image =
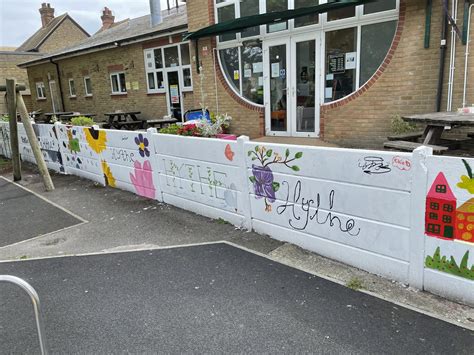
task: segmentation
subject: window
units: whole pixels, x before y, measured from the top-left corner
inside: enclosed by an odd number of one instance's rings
[[[428,224],[427,229],[428,232],[439,234],[440,232],[440,225],[434,224]]]
[[[396,0],[377,0],[377,1],[370,3],[364,5],[364,9],[363,13],[364,15],[369,14],[396,9]]]
[[[242,95],[249,100],[258,104],[263,104],[263,53],[261,43],[257,40],[252,42],[244,42],[241,48],[241,58],[242,88]]]
[[[357,44],[357,28],[350,28],[330,32],[326,32],[326,77],[325,101],[327,102],[336,100],[344,97],[356,90],[356,62],[357,54],[356,50]]]
[[[240,0],[240,17],[251,16],[258,14],[259,14],[259,0]],[[255,26],[243,30],[241,33],[241,37],[244,38],[255,36],[260,34],[260,30],[259,26]]]
[[[349,18],[354,17],[355,17],[356,13],[356,6],[348,6],[350,7],[346,7],[336,10],[329,11],[327,14],[327,21],[332,21]],[[328,3],[336,2],[339,0],[329,0]]]
[[[70,79],[68,80],[69,84],[69,91],[70,97],[76,97],[76,91],[74,79]]]
[[[36,82],[36,91],[37,99],[46,99],[45,88],[44,83],[42,82]]]
[[[114,73],[110,74],[111,84],[112,94],[122,94],[127,93],[125,77],[125,73],[121,72],[119,73]]]
[[[360,63],[360,74],[359,85],[361,86],[367,82],[377,70],[385,58],[390,48],[397,26],[397,21],[389,21],[363,26],[361,28]]]
[[[429,218],[433,220],[438,220],[438,215],[437,213],[433,213],[433,212],[429,214]]]
[[[146,49],[144,52],[145,65],[148,93],[165,93],[165,85],[164,83],[165,71],[174,70],[178,70],[182,79],[182,91],[192,91],[192,76],[190,52],[189,43],[182,43],[182,44],[150,49]]]
[[[266,0],[266,12],[268,13],[275,12],[284,11],[288,9],[288,0]],[[278,23],[270,24],[267,25],[267,32],[270,33],[285,30],[288,28],[287,23],[287,21],[286,21]]]
[[[452,223],[452,217],[447,215],[443,215],[443,218],[442,219],[443,223]]]
[[[452,212],[453,210],[453,206],[448,204],[444,204],[443,207],[443,211],[448,212]]]
[[[84,81],[85,95],[88,96],[92,96],[92,86],[90,77],[84,77]]]
[[[305,26],[316,24],[318,24],[319,20],[319,14],[311,14],[313,15],[309,15],[297,18],[294,19],[294,26],[295,28]],[[309,0],[294,0],[294,8],[296,9],[318,5],[321,1]]]
[[[233,4],[221,7],[217,9],[217,18],[218,22],[224,22],[226,21],[235,19],[235,5]],[[232,33],[228,34],[224,34],[219,36],[219,40],[222,42],[236,39],[236,34]]]
[[[239,55],[239,48],[230,48],[224,49],[219,51],[223,70],[225,75],[232,86],[240,93],[240,78]]]
[[[431,202],[430,205],[430,209],[435,210],[439,210],[439,204],[434,202]]]
[[[447,191],[446,185],[436,185],[435,191],[438,193],[446,193]]]

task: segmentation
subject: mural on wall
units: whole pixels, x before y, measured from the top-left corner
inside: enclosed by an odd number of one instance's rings
[[[270,149],[267,150],[264,146],[259,146],[257,145],[254,150],[248,151],[248,157],[252,156],[252,161],[258,161],[261,165],[252,164],[252,175],[248,178],[253,184],[255,194],[257,199],[263,198],[265,203],[265,211],[270,212],[272,211],[272,203],[276,201],[275,194],[280,188],[280,183],[275,181],[270,165],[277,164],[283,165],[295,172],[299,171],[301,169],[296,165],[291,165],[291,163],[298,159],[302,158],[303,154],[302,152],[298,152],[292,157],[289,149],[286,149],[284,157]]]
[[[151,165],[149,160],[146,160],[143,165],[138,161],[134,161],[134,174],[130,172],[130,179],[132,183],[135,188],[138,195],[149,198],[154,199],[156,191],[153,181],[153,174]]]
[[[33,128],[37,137],[43,156],[48,167],[53,168],[52,164],[57,164],[59,172],[64,173],[65,169],[62,156],[58,142],[58,138],[57,129],[54,125],[42,125],[34,124]]]
[[[95,130],[95,129],[91,127],[90,128],[84,127],[86,128],[83,128],[86,140],[89,146],[92,150],[98,154],[105,150],[106,146],[107,139],[105,130]]]
[[[443,172],[439,172],[432,184],[426,198],[425,228],[425,232],[428,236],[450,241],[460,241],[470,243],[474,243],[474,198],[458,204],[459,199],[457,198],[446,177]],[[474,264],[470,269],[468,265],[469,253],[469,249],[465,252],[459,264],[456,261],[454,256],[441,256],[441,248],[438,246],[434,254],[426,256],[425,263],[426,267],[455,275],[463,278],[474,279]],[[455,185],[460,189],[465,190],[470,194],[474,194],[474,179],[472,169],[467,160],[462,159],[463,167],[467,171],[467,175],[462,175],[459,182]]]
[[[139,153],[142,158],[151,156],[150,155],[150,152],[148,148],[149,144],[149,142],[147,138],[143,136],[144,135],[140,133],[136,138],[135,136],[135,143],[136,143],[138,147]]]
[[[235,154],[232,150],[230,144],[227,144],[225,148],[224,154],[226,158],[230,161],[234,161],[233,160]]]
[[[471,266],[471,268],[468,267],[469,251],[466,251],[459,265],[458,264],[453,256],[448,257],[441,254],[440,247],[438,247],[435,252],[433,256],[427,256],[425,263],[426,267],[469,279],[474,281],[474,265]]]
[[[109,166],[105,160],[102,160],[101,163],[102,170],[104,174],[104,177],[106,186],[115,187],[116,187],[116,179],[115,179]]]

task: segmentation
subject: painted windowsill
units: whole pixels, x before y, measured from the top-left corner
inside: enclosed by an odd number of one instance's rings
[[[147,96],[161,96],[166,95],[166,92],[149,92],[148,91]]]
[[[45,101],[48,99],[46,98],[37,98],[36,101]]]
[[[110,96],[123,96],[128,94],[128,92],[122,92],[118,93],[111,93]]]

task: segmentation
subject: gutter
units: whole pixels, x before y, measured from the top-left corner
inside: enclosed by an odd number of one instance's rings
[[[17,66],[20,68],[26,68],[30,66],[42,64],[46,63],[50,63],[52,59],[61,59],[73,56],[85,54],[92,52],[104,50],[119,47],[123,45],[127,45],[133,43],[145,41],[149,39],[153,39],[156,37],[163,37],[166,35],[170,35],[182,33],[182,29],[187,29],[187,24],[175,27],[164,30],[143,35],[139,35],[121,40],[113,41],[82,49],[75,50],[70,52],[62,53],[57,55],[53,55],[48,57],[19,64]]]
[[[50,63],[54,64],[56,68],[56,72],[57,76],[58,85],[60,96],[62,112],[63,111],[65,110],[64,99],[63,91],[62,86],[60,73],[59,68],[59,66],[57,62],[54,62],[52,58],[50,58]],[[52,99],[53,101],[53,98]]]

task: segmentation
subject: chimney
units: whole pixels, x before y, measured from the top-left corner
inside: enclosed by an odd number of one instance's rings
[[[159,0],[149,0],[150,6],[150,10],[151,26],[154,27],[157,25],[161,24],[163,21],[161,11],[161,1]]]
[[[109,28],[114,24],[114,19],[116,18],[112,15],[112,11],[109,8],[105,7],[104,8],[103,13],[101,17],[102,22],[102,26],[101,30],[105,30]]]
[[[41,7],[39,10],[41,16],[42,26],[44,29],[54,18],[54,8],[51,8],[50,4],[48,3],[42,3]]]

